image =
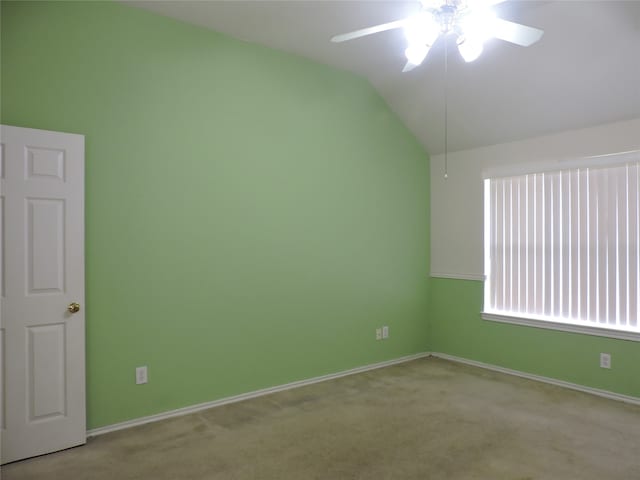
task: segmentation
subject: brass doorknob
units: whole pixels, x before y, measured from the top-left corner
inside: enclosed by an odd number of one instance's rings
[[[68,305],[67,310],[71,313],[77,313],[80,309],[80,304],[75,302],[73,302]]]

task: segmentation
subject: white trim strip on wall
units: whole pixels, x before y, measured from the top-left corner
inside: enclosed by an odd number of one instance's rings
[[[560,380],[498,366],[447,354],[434,352],[432,356],[459,363],[465,364],[527,379],[558,386],[602,397],[636,405],[640,405],[640,398],[617,393],[601,389],[594,388]]]
[[[476,274],[454,273],[430,272],[430,277],[438,278],[453,279],[465,280],[484,281],[486,276],[483,274]]]
[[[193,413],[211,408],[254,398],[278,392],[292,389],[330,380],[411,361],[432,355],[428,352],[424,352],[386,361],[380,362],[343,371],[271,387],[203,403],[126,421],[93,429],[87,431],[87,438],[145,424]]]

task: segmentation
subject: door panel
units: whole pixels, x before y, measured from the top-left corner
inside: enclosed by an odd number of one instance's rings
[[[57,181],[64,181],[64,151],[61,150],[27,147],[27,179],[43,179]]]
[[[83,190],[84,182],[84,140],[83,136],[38,130],[1,126],[3,150],[2,207],[2,254],[3,290],[0,326],[4,338],[2,368],[4,382],[1,396],[5,413],[5,427],[2,431],[1,464],[82,444],[86,441],[85,399]],[[66,309],[71,302],[80,303],[81,311],[72,314]]]
[[[32,327],[28,328],[28,389],[27,402],[29,406],[29,422],[38,421],[58,416],[65,416],[66,412],[65,363],[65,324],[57,324]]]
[[[27,223],[26,227],[27,255],[26,273],[28,289],[27,295],[42,294],[63,293],[64,289],[64,213],[65,208],[64,200],[56,199],[43,199],[27,198]]]

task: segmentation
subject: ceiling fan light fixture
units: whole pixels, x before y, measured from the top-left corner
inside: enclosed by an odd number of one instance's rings
[[[407,59],[411,64],[416,65],[420,65],[428,53],[431,48],[427,45],[415,44],[411,45],[411,44],[405,49],[405,55]]]
[[[465,62],[469,63],[475,61],[482,54],[483,50],[483,42],[473,39],[467,38],[458,44],[458,49],[460,54]]]
[[[405,51],[408,62],[402,71],[407,72],[421,64],[439,37],[453,36],[463,59],[467,62],[475,61],[482,53],[485,41],[494,38],[525,47],[535,44],[543,35],[543,30],[509,21],[498,17],[491,7],[506,0],[421,0],[422,10],[411,17],[369,27],[332,37],[331,41],[338,43],[396,29],[403,29],[408,45]]]
[[[407,20],[404,27],[404,33],[410,47],[418,44],[431,46],[441,33],[441,27],[432,14],[427,11],[422,11]]]

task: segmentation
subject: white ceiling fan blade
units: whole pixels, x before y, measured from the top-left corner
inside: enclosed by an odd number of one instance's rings
[[[501,19],[495,19],[492,26],[491,34],[496,38],[522,46],[527,47],[539,41],[545,31],[535,28]]]
[[[332,42],[338,43],[354,39],[373,34],[389,30],[403,27],[407,19],[402,19],[404,20],[399,20],[366,28],[343,34],[337,35],[331,38]]]
[[[415,64],[410,61],[408,61],[402,70],[403,73],[408,72],[416,68],[418,65]]]

